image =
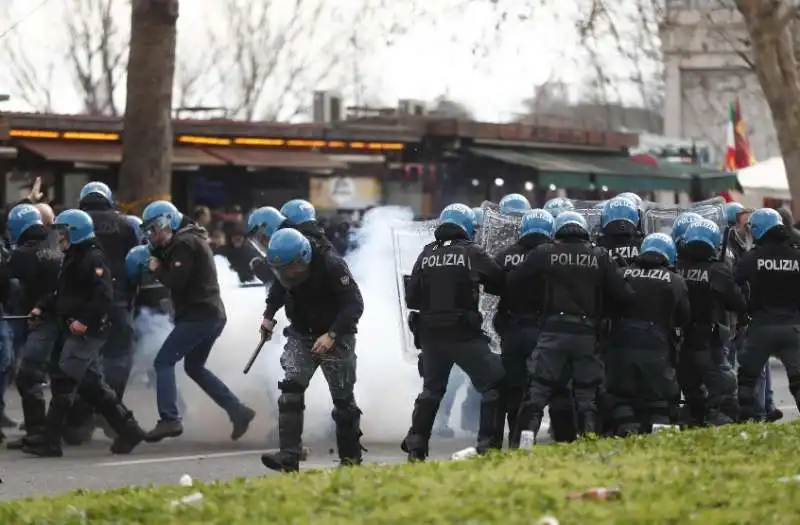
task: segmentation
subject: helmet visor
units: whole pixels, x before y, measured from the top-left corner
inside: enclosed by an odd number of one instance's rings
[[[310,272],[310,265],[301,259],[296,259],[293,261],[279,267],[271,266],[272,270],[278,280],[287,290],[298,286],[308,279]]]

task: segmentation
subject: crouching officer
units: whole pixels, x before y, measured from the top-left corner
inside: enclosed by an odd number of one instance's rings
[[[109,268],[103,253],[96,244],[92,218],[81,210],[66,210],[57,217],[54,226],[59,234],[59,243],[64,255],[56,291],[43,299],[30,313],[35,317],[54,315],[58,317],[62,339],[60,351],[54,354],[54,366],[51,372],[51,390],[52,396],[45,420],[44,431],[41,437],[27,439],[22,450],[29,454],[45,457],[62,457],[61,441],[67,422],[68,413],[77,394],[105,419],[118,436],[110,448],[114,454],[128,454],[144,439],[144,433],[132,414],[103,379],[100,351],[104,344],[103,329],[113,302],[113,286]]]
[[[665,425],[670,423],[671,406],[680,393],[676,377],[677,351],[673,343],[673,334],[676,328],[687,329],[690,318],[688,290],[682,278],[668,268],[676,262],[676,248],[670,236],[662,233],[655,233],[646,237],[641,245],[640,254],[631,265],[623,270],[623,276],[635,291],[634,300],[622,309],[613,323],[606,355],[606,385],[615,432],[619,437],[641,432],[649,432],[654,424]]]
[[[623,304],[631,300],[633,292],[623,279],[618,267],[605,249],[590,244],[587,222],[579,213],[567,211],[559,214],[555,221],[556,243],[543,245],[532,252],[509,276],[507,286],[534,297],[539,297],[542,304],[542,325],[536,347],[528,361],[530,384],[519,414],[520,429],[538,433],[542,420],[544,407],[549,403],[555,391],[563,389],[572,381],[579,434],[596,432],[596,392],[603,380],[603,366],[597,353],[598,327],[609,299]]]
[[[494,327],[501,340],[501,357],[505,374],[502,401],[510,432],[509,437],[509,449],[519,448],[519,436],[517,417],[527,383],[527,360],[536,344],[540,319],[541,304],[537,303],[539,297],[530,298],[521,294],[513,288],[504,286],[494,318]],[[528,253],[541,245],[552,241],[554,233],[554,219],[550,213],[540,208],[526,213],[522,219],[519,241],[496,254],[495,261],[507,274],[524,260]],[[502,432],[502,427],[497,430]]]
[[[734,312],[743,318],[745,311],[745,301],[740,289],[736,284],[728,264],[719,260],[721,233],[719,227],[711,221],[703,219],[690,223],[684,234],[685,245],[678,258],[677,268],[688,288],[691,312],[691,320],[680,351],[678,376],[693,424],[709,423],[715,425],[731,423],[738,418],[738,403],[736,395],[736,377],[725,358],[724,343],[718,324],[727,316],[728,311]],[[703,390],[704,385],[708,393],[706,400]]]
[[[53,246],[50,232],[43,224],[39,211],[31,204],[22,204],[14,207],[9,213],[7,224],[9,239],[16,248],[11,253],[6,268],[8,279],[18,279],[21,286],[20,305],[21,311],[29,312],[44,298],[56,290],[63,255],[57,246]],[[47,379],[50,357],[58,338],[59,328],[55,316],[41,316],[31,322],[20,350],[20,362],[15,381],[21,400],[26,436],[19,440],[9,442],[6,446],[10,449],[21,449],[28,440],[44,433],[46,409],[43,386]]]
[[[736,269],[736,281],[749,288],[749,313],[751,317],[747,336],[740,359],[738,394],[742,419],[753,419],[756,411],[754,388],[769,357],[774,356],[781,360],[786,370],[790,392],[800,407],[800,303],[797,292],[800,288],[800,251],[792,245],[792,240],[777,211],[770,209],[760,209],[752,213],[749,219],[750,230],[755,242],[754,249],[742,255]]]
[[[362,456],[360,421],[361,413],[354,396],[356,373],[355,333],[363,311],[363,300],[358,286],[343,259],[332,250],[313,252],[311,242],[301,233],[293,229],[283,229],[272,235],[266,255],[277,280],[269,292],[261,328],[262,332],[270,338],[276,323],[274,316],[284,306],[290,325],[285,331],[287,342],[280,360],[285,378],[278,384],[281,394],[278,401],[280,451],[262,455],[262,462],[267,468],[283,472],[297,471],[302,450],[302,435],[305,404],[304,394],[317,369],[321,367],[329,387],[334,407],[332,416],[336,426],[336,438],[339,457],[343,466],[361,464]],[[275,287],[281,287],[286,293],[272,294]]]
[[[435,231],[435,241],[425,247],[415,263],[406,291],[406,303],[409,310],[419,310],[419,335],[422,348],[423,388],[415,402],[410,430],[400,446],[410,461],[424,461],[428,455],[429,442],[437,411],[446,391],[449,376],[454,363],[465,372],[481,396],[481,403],[477,450],[481,453],[502,447],[502,431],[498,432],[497,427],[504,422],[500,404],[500,386],[503,374],[500,357],[490,351],[488,337],[481,331],[482,317],[478,310],[479,284],[483,284],[486,293],[499,294],[502,287],[503,272],[483,250],[470,241],[474,233],[474,214],[470,208],[462,204],[450,204],[440,214],[441,225]]]

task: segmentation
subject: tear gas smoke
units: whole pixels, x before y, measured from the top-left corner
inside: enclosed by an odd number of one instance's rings
[[[399,441],[409,426],[413,402],[421,383],[415,367],[404,360],[400,327],[406,320],[400,319],[392,247],[391,227],[410,222],[413,217],[409,209],[386,207],[373,209],[367,214],[357,235],[359,246],[347,259],[364,299],[365,307],[357,335],[358,379],[356,386],[356,399],[362,410],[362,429],[366,441]],[[277,421],[277,383],[283,375],[279,359],[285,340],[282,331],[288,325],[283,311],[279,312],[273,340],[267,343],[249,374],[244,377],[242,370],[249,356],[259,342],[259,327],[267,291],[262,287],[242,288],[237,277],[223,257],[217,257],[216,261],[222,296],[227,312],[228,324],[211,353],[207,366],[229,386],[234,393],[257,412],[257,418],[244,440],[261,443]],[[179,389],[188,407],[184,415],[187,437],[205,440],[227,440],[231,430],[227,416],[178,368]],[[323,375],[320,370],[314,377],[306,394],[306,419],[304,439],[309,442],[332,435],[333,423],[331,417],[332,403]],[[148,312],[145,317],[139,316],[137,328],[141,334],[137,344],[138,362],[150,364],[172,326],[166,318]],[[420,251],[425,243],[420,239]]]

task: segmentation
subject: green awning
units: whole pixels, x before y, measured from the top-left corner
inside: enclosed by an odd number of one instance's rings
[[[666,190],[691,191],[691,176],[671,170],[636,162],[626,155],[611,153],[560,152],[536,150],[516,150],[493,148],[469,148],[469,152],[480,157],[488,158],[515,165],[531,168],[538,172],[538,184],[543,185],[553,184],[561,188],[574,189],[591,187],[593,175],[596,186],[605,186],[609,189],[630,191],[645,190]]]
[[[706,193],[719,193],[719,192],[732,189],[741,190],[736,173],[728,172],[691,164],[669,163],[663,163],[660,167],[682,174],[688,175],[699,182],[701,192]]]

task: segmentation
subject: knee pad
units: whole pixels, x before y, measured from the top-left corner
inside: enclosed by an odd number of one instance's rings
[[[283,392],[278,399],[278,406],[279,412],[286,413],[292,412],[293,413],[303,412],[305,408],[304,401],[304,394],[300,393],[289,393]]]
[[[351,397],[347,399],[336,399],[333,401],[334,407],[332,411],[332,419],[338,424],[344,424],[349,425],[358,424],[362,413],[356,403],[354,398]]]
[[[29,395],[35,395],[42,392],[41,384],[46,380],[46,375],[43,370],[37,370],[32,367],[21,366],[15,378],[15,383],[18,390],[22,396]]]
[[[61,374],[52,375],[50,385],[52,396],[74,396],[77,392],[79,383],[72,378]]]
[[[423,390],[417,398],[417,402],[422,403],[431,404],[435,403],[437,406],[442,400],[444,396],[444,392],[440,392],[431,390],[423,387]]]
[[[303,394],[307,390],[307,385],[303,385],[297,382],[290,380],[283,380],[278,382],[278,387],[280,391],[284,393]]]

